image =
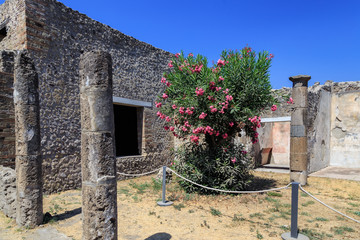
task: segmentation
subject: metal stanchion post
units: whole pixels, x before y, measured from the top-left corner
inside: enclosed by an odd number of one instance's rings
[[[162,201],[157,202],[158,205],[161,206],[169,206],[173,204],[174,203],[170,201],[166,201],[165,199],[166,193],[166,166],[163,166],[163,171],[162,188]]]
[[[309,240],[309,238],[308,237],[304,235],[299,233],[298,228],[298,196],[299,182],[293,182],[292,185],[292,190],[291,209],[291,232],[288,232],[281,235],[282,239],[285,240],[295,240],[293,239],[302,240]]]

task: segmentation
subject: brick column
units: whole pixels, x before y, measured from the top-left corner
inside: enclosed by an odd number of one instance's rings
[[[42,162],[40,152],[40,135],[39,112],[38,77],[31,59],[28,57],[27,52],[20,52],[17,56],[15,62],[14,96],[15,110],[16,162],[16,178],[17,198],[16,221],[18,225],[33,227],[42,223],[43,216],[42,195]]]
[[[80,61],[80,95],[81,117],[81,156],[82,178],[82,192],[83,240],[96,239],[105,239],[113,240],[117,239],[117,212],[116,169],[114,138],[114,124],[112,94],[112,64],[110,54],[104,52],[92,51],[82,55]]]
[[[307,145],[307,119],[308,97],[308,81],[312,78],[307,75],[299,75],[288,78],[293,82],[292,97],[294,101],[294,110],[291,116],[290,145],[290,180],[298,182],[304,186],[307,182],[307,175],[308,159],[307,155],[308,150]]]

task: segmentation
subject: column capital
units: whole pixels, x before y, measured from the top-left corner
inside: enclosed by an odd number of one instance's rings
[[[307,75],[296,75],[298,76],[293,76],[289,77],[289,80],[293,82],[293,87],[308,87],[308,82],[311,78],[311,76]]]

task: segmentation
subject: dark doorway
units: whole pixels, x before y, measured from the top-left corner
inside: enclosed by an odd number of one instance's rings
[[[141,108],[132,107],[120,105],[114,105],[114,111],[115,133],[116,157],[125,156],[141,155],[140,148],[139,137],[141,137],[141,127],[138,126],[142,119],[138,119],[140,115],[139,112]]]

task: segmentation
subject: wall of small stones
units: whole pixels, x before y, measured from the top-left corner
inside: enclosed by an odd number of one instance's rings
[[[26,26],[25,35],[25,48],[28,49],[34,61],[39,77],[41,140],[41,151],[43,158],[44,191],[48,193],[81,187],[80,154],[80,129],[79,80],[79,57],[84,51],[101,50],[109,52],[113,60],[113,96],[153,103],[164,87],[160,81],[162,73],[167,70],[167,64],[172,54],[135,39],[94,20],[78,12],[73,10],[54,0],[8,0],[0,15],[0,19],[9,18],[19,20],[8,23],[9,33],[14,32],[15,36],[10,36],[2,41],[2,45],[10,47],[9,41],[19,35],[14,29],[23,24]],[[163,130],[163,123],[158,121],[156,117],[156,109],[144,107],[144,137],[141,156],[133,157],[124,157],[117,159],[120,172],[140,172],[160,166],[167,158],[166,149],[172,147],[172,138]],[[17,13],[12,6],[20,5],[24,2],[26,20],[12,17]]]
[[[14,53],[7,51],[0,51],[0,153],[0,165],[15,168],[15,119],[13,93],[13,84],[14,80],[13,75]]]
[[[15,170],[7,167],[0,166],[0,211],[2,211],[5,215],[9,217],[14,218],[16,217],[16,175]]]

